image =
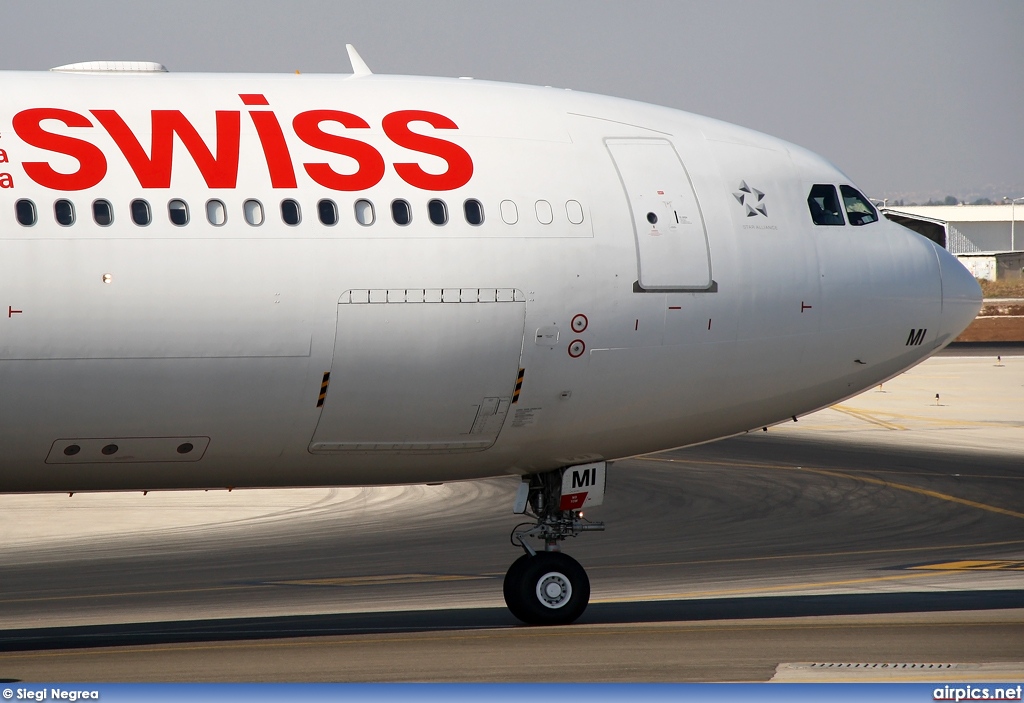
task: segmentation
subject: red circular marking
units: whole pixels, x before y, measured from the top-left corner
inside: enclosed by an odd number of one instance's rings
[[[578,358],[582,356],[585,350],[585,343],[581,340],[577,339],[570,343],[568,350],[569,357]]]
[[[577,314],[571,319],[571,328],[578,333],[581,333],[586,330],[589,322],[587,316],[583,314]]]

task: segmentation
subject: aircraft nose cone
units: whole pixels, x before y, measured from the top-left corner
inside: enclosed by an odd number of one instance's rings
[[[983,298],[981,289],[976,279],[951,253],[934,244],[939,263],[942,291],[941,337],[945,337],[947,342],[954,339],[976,318],[982,306]]]

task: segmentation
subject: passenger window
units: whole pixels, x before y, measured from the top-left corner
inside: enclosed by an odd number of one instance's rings
[[[243,207],[244,218],[249,225],[256,226],[262,225],[264,218],[263,208],[261,203],[257,200],[250,199],[244,202]]]
[[[566,202],[566,212],[569,222],[577,225],[582,223],[584,219],[584,214],[582,206],[577,200],[570,200]]]
[[[365,199],[361,199],[356,202],[354,207],[356,220],[360,224],[366,226],[372,225],[375,221],[375,213],[373,203]]]
[[[75,220],[75,213],[73,204],[69,200],[61,199],[55,202],[54,206],[55,220],[62,226],[69,226],[74,224]]]
[[[295,226],[299,224],[301,220],[301,214],[299,205],[295,200],[289,199],[281,201],[281,213],[282,219],[288,226]]]
[[[477,226],[482,224],[484,220],[483,208],[481,202],[475,199],[470,199],[465,201],[464,206],[464,212],[466,220],[470,225]]]
[[[182,200],[178,199],[174,199],[168,202],[168,212],[170,221],[177,226],[184,226],[188,224],[189,220],[189,214],[187,204]]]
[[[517,208],[514,202],[510,200],[503,200],[500,204],[500,211],[502,219],[506,224],[513,225],[517,223],[518,219],[518,215]]]
[[[841,185],[840,189],[849,221],[852,226],[859,226],[872,223],[878,221],[878,215],[873,205],[858,191],[851,186]]]
[[[553,214],[551,206],[549,202],[545,200],[540,200],[536,202],[535,208],[537,217],[539,222],[546,225],[551,223],[553,220]]]
[[[100,199],[93,202],[92,206],[94,219],[97,225],[105,227],[112,224],[113,217],[111,204],[107,200]]]
[[[431,199],[428,204],[428,211],[431,222],[436,225],[443,225],[447,223],[448,219],[448,214],[446,205],[442,200],[436,199]]]
[[[401,226],[408,225],[411,221],[412,217],[411,208],[408,202],[404,200],[399,199],[392,202],[391,207],[393,219],[395,223]]]
[[[148,226],[152,219],[150,206],[147,201],[140,199],[132,200],[130,207],[132,220],[138,226]]]
[[[23,226],[29,227],[35,225],[37,217],[35,205],[31,200],[23,199],[16,202],[16,213],[17,221]]]
[[[318,202],[318,214],[320,222],[327,226],[332,226],[336,225],[339,219],[337,205],[333,200],[327,199],[323,199]]]
[[[835,187],[829,184],[817,184],[812,187],[808,200],[808,204],[813,222],[817,225],[845,225],[841,211]]]
[[[208,222],[212,225],[220,227],[226,223],[226,206],[222,201],[215,199],[211,199],[206,204],[206,211]]]

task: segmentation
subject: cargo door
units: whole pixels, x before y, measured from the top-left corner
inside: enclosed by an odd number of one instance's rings
[[[706,290],[712,286],[711,261],[705,225],[689,176],[673,145],[669,141],[661,139],[609,139],[605,141],[613,159],[629,203],[636,241],[638,260],[638,279],[640,287],[646,290]]]
[[[464,289],[351,290],[344,294],[339,304],[334,357],[322,400],[322,413],[309,448],[311,453],[370,452],[452,452],[485,450],[495,443],[511,405],[518,376],[524,333],[526,297],[517,289]]]

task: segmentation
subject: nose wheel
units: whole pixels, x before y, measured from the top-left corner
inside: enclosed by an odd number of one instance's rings
[[[590,594],[590,582],[583,567],[573,558],[560,552],[539,552],[534,555],[524,554],[512,564],[505,576],[503,588],[505,602],[512,614],[527,624],[536,625],[554,625],[572,623],[581,615],[587,606]]]
[[[600,504],[604,489],[604,462],[552,471],[525,477],[516,500],[515,513],[529,515],[535,519],[534,523],[523,523],[514,529],[511,538],[513,544],[523,549],[525,553],[511,565],[506,574],[503,585],[504,599],[511,613],[527,624],[536,625],[568,624],[576,620],[587,607],[590,595],[590,582],[584,569],[577,561],[559,550],[559,542],[584,532],[604,530],[604,524],[584,520],[581,508],[589,495],[592,503]],[[543,552],[531,547],[527,538],[543,541]]]

